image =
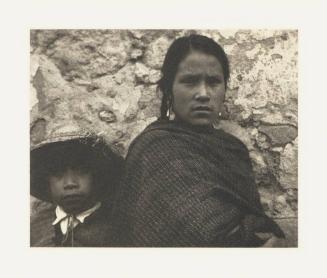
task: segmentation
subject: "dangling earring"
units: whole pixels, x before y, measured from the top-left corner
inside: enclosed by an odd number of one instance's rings
[[[218,115],[218,117],[221,117],[222,116],[222,112],[219,112]]]
[[[173,105],[173,102],[171,98],[167,101],[168,110],[167,111],[167,116],[170,121],[175,119],[175,114],[172,109]]]
[[[172,109],[172,107],[169,107],[168,112],[168,116],[169,120],[174,120],[175,118],[175,114]]]

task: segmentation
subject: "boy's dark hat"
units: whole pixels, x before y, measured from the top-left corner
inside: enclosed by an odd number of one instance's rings
[[[101,186],[97,186],[97,194],[100,199],[110,198],[109,195],[114,193],[115,187],[118,183],[123,169],[123,163],[124,161],[121,155],[115,150],[114,146],[110,146],[103,137],[92,132],[84,130],[80,130],[77,132],[62,132],[54,134],[41,142],[31,147],[30,158],[30,194],[39,199],[44,201],[51,202],[51,196],[50,196],[43,169],[44,162],[52,159],[48,155],[50,150],[58,147],[62,149],[78,145],[86,148],[95,154],[103,173],[101,177],[102,181]]]

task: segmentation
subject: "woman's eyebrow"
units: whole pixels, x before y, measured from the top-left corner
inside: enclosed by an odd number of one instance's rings
[[[184,77],[191,78],[193,77],[194,78],[199,76],[201,74],[193,73],[182,73],[180,76],[184,78]]]
[[[222,75],[218,74],[211,74],[213,75],[207,74],[206,78],[213,79],[222,79]]]
[[[182,74],[179,76],[179,80],[184,81],[196,81],[200,79],[201,77],[201,75],[199,74]]]
[[[181,75],[180,73],[180,78],[198,78],[203,75],[201,74],[203,73],[182,73]],[[216,78],[220,79],[222,78],[222,74],[216,73],[206,73],[205,76],[207,78]]]

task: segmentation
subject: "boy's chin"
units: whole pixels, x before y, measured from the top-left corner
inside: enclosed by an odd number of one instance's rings
[[[94,203],[90,202],[86,202],[84,198],[83,200],[82,198],[80,199],[66,199],[62,200],[60,205],[66,213],[73,214],[77,214],[82,212],[92,207]]]

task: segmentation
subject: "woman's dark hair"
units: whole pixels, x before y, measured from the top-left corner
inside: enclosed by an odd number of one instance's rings
[[[173,84],[180,62],[193,50],[201,51],[203,53],[215,56],[220,63],[222,67],[224,76],[225,88],[230,75],[229,66],[229,62],[227,56],[224,51],[222,47],[212,39],[201,35],[193,34],[188,36],[178,38],[172,43],[167,52],[161,70],[162,76],[158,83],[158,88],[163,94],[161,105],[161,114],[160,119],[167,119],[167,113],[170,108],[172,104],[172,88]]]

